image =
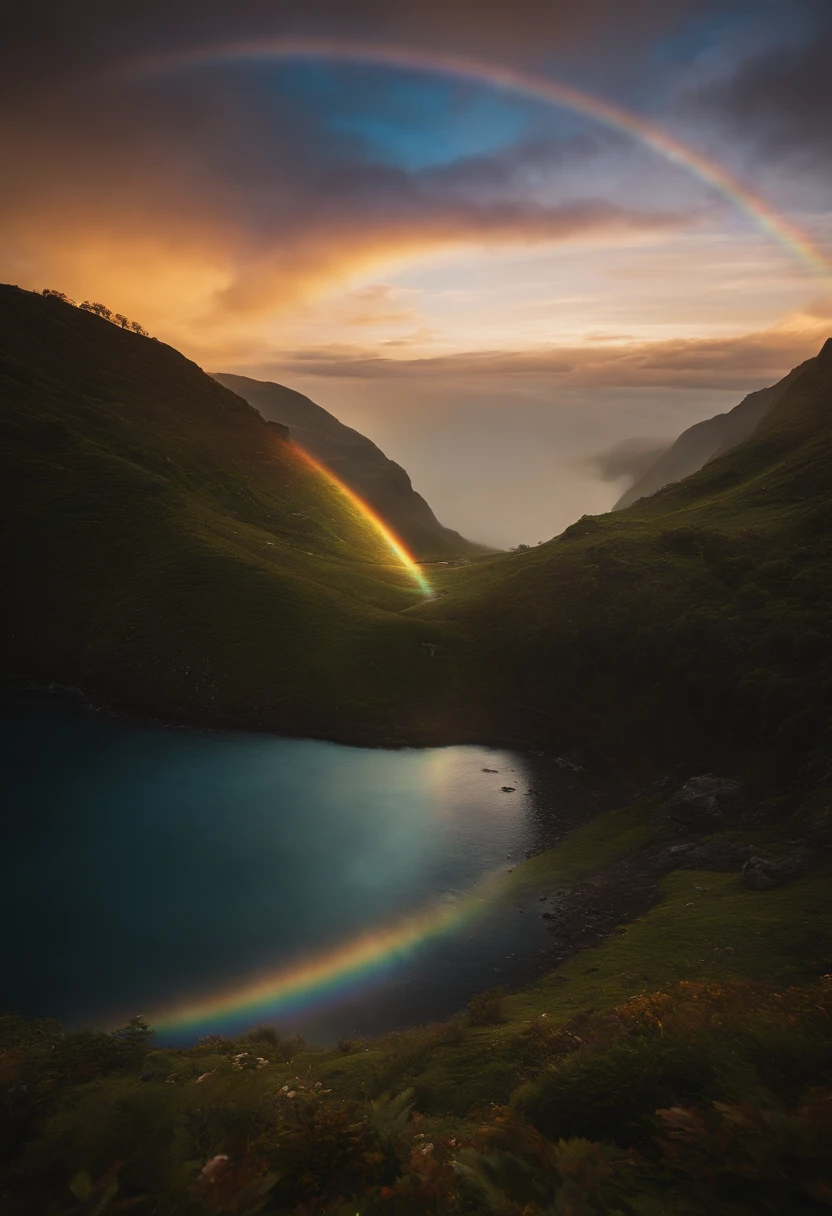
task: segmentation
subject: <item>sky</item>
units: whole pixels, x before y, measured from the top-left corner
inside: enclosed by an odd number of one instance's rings
[[[609,510],[641,456],[704,417],[727,409],[817,351],[832,329],[832,5],[823,0],[402,0],[303,0],[149,0],[140,6],[34,0],[6,17],[0,55],[0,279],[31,289],[53,288],[125,313],[211,371],[236,372],[291,385],[366,434],[404,466],[443,522],[478,540],[505,547],[547,539],[581,514]]]

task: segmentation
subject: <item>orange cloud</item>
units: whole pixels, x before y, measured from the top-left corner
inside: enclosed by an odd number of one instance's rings
[[[56,287],[78,298],[98,298],[136,318],[160,336],[197,354],[248,338],[250,358],[257,355],[259,324],[287,314],[363,277],[465,247],[484,250],[581,242],[593,244],[662,239],[686,220],[672,213],[646,213],[592,199],[547,207],[533,203],[503,202],[480,205],[459,199],[414,200],[406,196],[388,210],[371,216],[358,207],[293,218],[291,226],[251,241],[232,224],[191,211],[187,202],[173,208],[166,200],[151,199],[140,219],[114,197],[100,214],[91,216],[83,200],[47,196],[5,213],[4,246],[0,248],[0,276],[28,288]],[[396,300],[390,289],[369,288],[354,294],[343,307],[341,323],[359,326],[403,324],[418,325],[418,313]]]
[[[775,380],[798,363],[813,355],[832,330],[832,307],[819,300],[764,331],[727,337],[601,343],[595,334],[584,345],[518,350],[477,351],[417,359],[391,359],[366,348],[334,345],[315,350],[286,352],[271,359],[269,374],[369,379],[513,377],[546,379],[582,387],[661,387],[715,389],[746,388],[751,382]]]

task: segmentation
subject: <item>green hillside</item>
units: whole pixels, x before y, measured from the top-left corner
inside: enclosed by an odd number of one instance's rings
[[[774,385],[749,394],[731,410],[702,421],[688,428],[667,448],[659,453],[616,502],[613,511],[628,506],[641,498],[653,494],[668,484],[675,483],[699,470],[710,460],[729,451],[751,436],[764,416],[790,385],[806,368],[800,364]]]
[[[582,519],[536,550],[424,567],[442,597],[427,599],[356,510],[298,457],[279,429],[172,349],[56,300],[6,287],[0,293],[3,508],[9,521],[3,556],[8,573],[2,665],[7,677],[78,685],[121,706],[190,721],[249,726],[372,742],[480,740],[529,741],[644,770],[695,758],[704,765],[773,762],[785,772],[828,740],[830,657],[830,545],[832,462],[832,345],[795,377],[752,438],[684,481],[617,513]]]
[[[4,286],[0,291],[0,431],[4,534],[2,556],[6,580],[1,666],[6,677],[79,685],[122,706],[200,721],[266,725],[312,733],[376,729],[404,687],[417,704],[429,669],[420,626],[403,613],[423,595],[364,517],[292,449],[284,429],[268,423],[250,406],[169,347],[54,299]]]

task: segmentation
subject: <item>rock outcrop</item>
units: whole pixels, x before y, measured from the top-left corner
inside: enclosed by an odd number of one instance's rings
[[[670,816],[679,824],[692,830],[705,830],[718,825],[728,811],[735,809],[742,801],[743,789],[737,782],[710,774],[690,778],[669,800]]]
[[[766,890],[794,880],[805,875],[810,868],[807,854],[802,846],[796,846],[787,853],[774,859],[767,859],[757,855],[750,858],[743,867],[742,873],[744,882],[755,890]]]

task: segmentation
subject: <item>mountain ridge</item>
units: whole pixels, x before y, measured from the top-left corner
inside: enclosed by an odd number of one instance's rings
[[[787,389],[813,360],[808,360],[794,368],[776,384],[748,394],[739,404],[728,411],[697,423],[683,431],[671,445],[660,453],[654,461],[619,498],[611,510],[618,511],[656,492],[665,486],[682,480],[700,469],[708,462],[727,452],[749,437],[766,414]]]
[[[527,552],[482,554],[461,565],[429,568],[434,595],[426,599],[357,511],[310,469],[261,414],[170,348],[35,293],[0,289],[4,510],[17,524],[4,540],[4,557],[16,594],[7,597],[0,653],[6,677],[74,684],[106,703],[175,720],[386,745],[470,742],[530,744],[642,769],[696,755],[704,766],[790,764],[819,746],[829,727],[824,680],[832,639],[829,493],[832,476],[832,344],[795,379],[752,437],[695,473],[622,511],[581,519],[553,539]]]
[[[355,429],[347,426],[328,411],[298,391],[276,383],[228,373],[211,373],[216,380],[239,395],[269,420],[288,426],[292,438],[343,481],[381,515],[418,559],[434,560],[489,551],[488,547],[468,540],[440,523],[425,499],[414,490],[406,470],[386,456],[376,444]]]

